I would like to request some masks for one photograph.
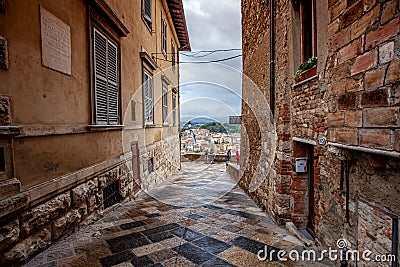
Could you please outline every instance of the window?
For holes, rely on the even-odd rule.
[[[176,119],[177,114],[176,109],[176,93],[173,93],[172,96],[172,101],[173,117],[173,126],[176,126],[176,122],[177,118]]]
[[[166,32],[167,28],[166,27],[166,23],[163,17],[162,20],[162,26],[161,24],[162,28],[162,51],[166,57],[167,51],[167,47],[166,49],[167,44],[166,43],[167,38],[166,37]]]
[[[175,71],[175,46],[173,41],[171,44],[171,51],[172,59],[171,57],[172,65],[172,70]]]
[[[118,63],[119,53],[117,45],[112,42],[110,38],[103,34],[98,30],[95,27],[93,33],[93,49],[94,71],[94,81],[95,115],[95,123],[99,125],[119,125],[119,70]]]
[[[152,1],[150,0],[143,0],[142,6],[142,10],[143,18],[147,26],[150,28],[152,27]]]
[[[302,0],[300,3],[300,10],[301,32],[301,36],[302,58],[302,62],[310,58],[315,57],[317,53],[316,40],[316,11],[315,13],[316,4],[315,0]]]
[[[152,125],[154,124],[153,117],[153,86],[152,77],[147,71],[143,71],[143,87],[144,103],[144,107],[145,125]]]
[[[168,90],[166,85],[164,83],[163,85],[162,92],[163,90],[162,97],[162,105],[163,119],[163,123],[164,125],[168,125]]]

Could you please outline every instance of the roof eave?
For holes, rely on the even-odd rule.
[[[182,0],[167,0],[168,7],[174,24],[175,30],[177,34],[180,45],[179,50],[182,51],[191,51],[190,43],[189,38],[186,22],[183,5]]]

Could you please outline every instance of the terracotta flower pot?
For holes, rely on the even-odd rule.
[[[297,78],[295,78],[295,82],[298,83],[299,83],[305,80],[315,76],[317,73],[317,68],[316,66],[312,68],[307,70],[303,71],[299,77]]]

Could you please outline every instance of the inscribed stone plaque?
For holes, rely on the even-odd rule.
[[[59,71],[63,73],[71,75],[71,41],[70,26],[65,23],[45,9],[41,7],[40,9],[41,29],[42,62],[43,66]]]

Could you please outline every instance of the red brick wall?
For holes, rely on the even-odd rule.
[[[330,16],[329,33],[329,44],[328,48],[329,60],[327,71],[327,78],[330,100],[328,121],[330,130],[330,141],[338,143],[389,150],[399,150],[399,138],[394,138],[400,126],[399,94],[400,66],[400,44],[399,1],[364,1],[344,1],[329,1]]]
[[[361,152],[351,149],[343,149],[331,144],[336,143],[362,148],[374,148],[391,152],[400,151],[400,79],[399,1],[393,0],[387,1],[365,0],[328,0],[318,2],[321,7],[327,8],[327,25],[318,24],[318,37],[318,76],[304,83],[293,85],[296,59],[296,27],[293,23],[296,10],[291,1],[276,1],[276,37],[275,41],[276,55],[276,104],[275,117],[277,140],[274,165],[271,172],[265,172],[266,180],[259,189],[249,194],[279,222],[292,221],[300,228],[306,227],[309,212],[308,199],[314,197],[315,230],[318,243],[334,247],[339,238],[346,237],[355,245],[356,232],[369,230],[356,227],[357,214],[368,214],[364,207],[375,206],[395,216],[400,216],[400,183],[400,161],[394,157]],[[265,97],[269,99],[269,40],[268,5],[267,1],[242,0],[244,73],[257,84]],[[246,142],[242,139],[242,150],[247,150],[249,160],[245,166],[242,188],[246,188],[254,173],[255,166],[262,160],[263,143],[258,132],[265,130],[259,127],[252,113],[245,104],[243,110],[243,123],[249,134]],[[307,156],[308,143],[314,143],[314,195],[310,197],[308,174],[295,173],[295,158]],[[349,199],[346,205],[346,195],[340,186],[342,178],[341,161],[348,161],[350,165],[349,182]],[[317,144],[320,135],[327,136],[329,145],[325,146]],[[258,98],[252,98],[244,84],[243,95],[248,100],[259,102]],[[361,200],[366,203],[357,213],[355,208]],[[346,209],[349,209],[350,223],[346,222]],[[380,222],[371,221],[371,225],[379,226]],[[328,43],[326,52],[323,46]],[[249,148],[243,147],[247,143]]]

